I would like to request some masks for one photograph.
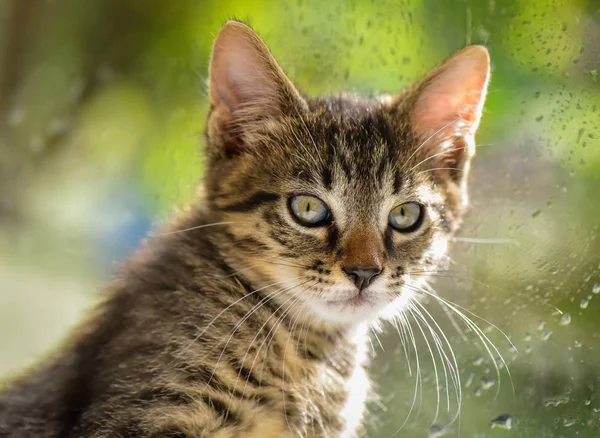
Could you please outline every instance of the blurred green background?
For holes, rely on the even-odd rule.
[[[190,199],[202,171],[203,125],[207,110],[206,79],[211,42],[223,21],[234,17],[248,22],[260,33],[290,77],[309,95],[351,91],[369,95],[400,90],[454,51],[472,42],[489,47],[493,63],[491,86],[478,138],[479,147],[471,179],[472,209],[453,249],[451,270],[434,285],[439,294],[483,318],[471,317],[498,347],[494,360],[501,356],[501,380],[479,337],[458,319],[462,336],[434,300],[425,303],[449,338],[459,361],[463,397],[460,417],[449,425],[458,408],[452,383],[447,392],[441,361],[432,362],[426,342],[415,325],[422,381],[417,381],[414,350],[407,359],[394,327],[388,327],[374,340],[372,373],[379,398],[371,402],[365,437],[466,437],[600,437],[600,183],[600,3],[596,0],[520,0],[285,1],[97,0],[0,0],[0,374],[11,374],[49,350],[87,310],[119,261],[135,248],[148,230]],[[440,378],[440,409],[437,417],[436,367]],[[485,319],[506,332],[514,347]]]

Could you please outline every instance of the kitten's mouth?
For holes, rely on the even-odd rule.
[[[327,304],[331,306],[337,306],[341,305],[345,307],[349,307],[353,308],[372,304],[371,302],[365,294],[362,293],[358,294],[358,293],[348,298],[345,298],[333,300],[328,300]]]

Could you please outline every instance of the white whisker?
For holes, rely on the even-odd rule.
[[[199,229],[220,225],[226,225],[235,223],[237,222],[230,221],[226,221],[224,222],[220,222],[207,224],[203,224],[198,226],[182,229],[165,232],[160,233],[158,234],[162,236],[176,234],[194,230]]]

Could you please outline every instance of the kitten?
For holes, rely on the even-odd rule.
[[[489,58],[485,47],[469,46],[449,58],[415,86],[394,97],[366,100],[351,96],[316,99],[304,97],[287,78],[259,37],[246,25],[233,21],[226,23],[215,40],[210,67],[210,111],[207,121],[207,163],[203,186],[191,207],[164,229],[157,232],[125,266],[108,291],[108,297],[54,354],[19,378],[6,384],[0,396],[0,436],[13,438],[138,437],[353,437],[358,433],[368,389],[364,368],[365,326],[376,321],[379,314],[401,312],[417,295],[419,273],[434,269],[445,256],[449,240],[458,227],[467,204],[466,181],[489,75]]]

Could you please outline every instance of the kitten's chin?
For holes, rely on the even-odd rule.
[[[404,293],[395,299],[374,295],[365,297],[357,295],[347,299],[324,301],[315,301],[310,303],[309,307],[318,317],[326,322],[341,324],[348,324],[353,325],[365,322],[371,322],[380,318],[389,319],[403,310],[406,306],[409,297]]]

